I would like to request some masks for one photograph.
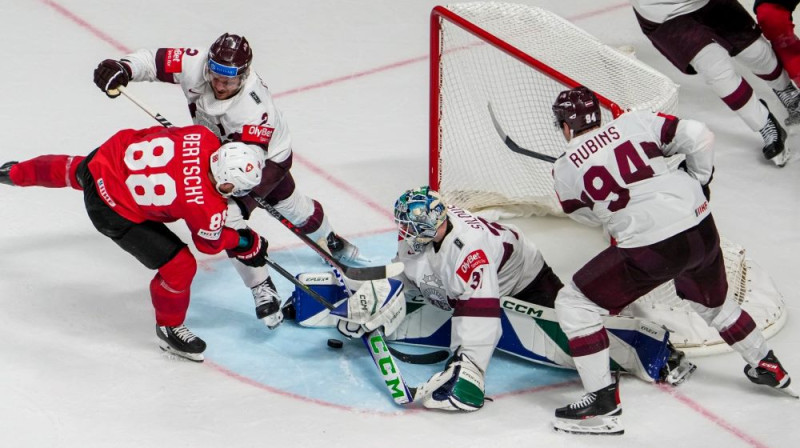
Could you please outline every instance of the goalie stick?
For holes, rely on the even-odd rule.
[[[364,281],[399,276],[403,271],[403,264],[398,262],[382,266],[360,267],[345,265],[334,258],[314,241],[302,232],[276,209],[261,198],[255,195],[250,195],[260,208],[264,209],[284,226],[290,230],[315,251],[327,262],[341,271],[344,275],[353,280]],[[174,125],[159,113],[154,111],[130,93],[122,85],[117,90],[132,102],[165,127],[173,127]]]
[[[516,153],[547,162],[554,163],[557,158],[541,153],[521,147],[505,133],[498,121],[494,113],[491,103],[489,102],[487,105],[490,116],[494,126],[497,132],[508,148],[512,151]]]
[[[412,364],[425,365],[434,364],[446,360],[450,355],[449,351],[445,350],[437,350],[429,353],[415,354],[402,352],[392,347],[387,344],[387,348],[391,355],[404,362]],[[345,283],[341,273],[337,268],[333,267],[332,271],[340,289],[346,296],[350,296],[350,290]]]

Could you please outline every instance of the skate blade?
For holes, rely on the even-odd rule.
[[[619,416],[596,416],[581,420],[573,420],[556,418],[553,423],[553,427],[557,431],[574,434],[589,435],[621,435],[625,433]]]
[[[796,399],[800,399],[800,395],[797,394],[791,387],[787,386],[788,387],[780,388],[775,389]]]
[[[770,161],[774,163],[777,167],[782,168],[791,160],[793,159],[792,155],[792,151],[787,145],[782,152],[773,157]]]
[[[665,379],[667,383],[673,386],[677,386],[681,384],[693,374],[697,367],[697,366],[689,362],[685,362],[679,366],[671,371]]]
[[[189,353],[177,350],[171,347],[169,344],[162,340],[159,340],[159,346],[161,350],[169,354],[185,359],[195,362],[204,362],[204,357],[202,353],[196,354]]]

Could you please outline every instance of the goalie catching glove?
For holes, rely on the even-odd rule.
[[[432,409],[439,409],[449,411],[476,411],[482,407],[485,399],[484,390],[484,373],[466,354],[460,354],[460,347],[449,361],[444,371],[435,374],[422,386],[418,390],[413,401],[421,401],[424,407]]]
[[[339,320],[337,327],[340,333],[349,338],[359,338],[364,334],[383,327],[384,334],[392,334],[404,319],[406,312],[406,302],[402,293],[403,285],[401,281],[393,279],[382,279],[363,282],[351,297],[331,311],[331,315],[338,316]]]

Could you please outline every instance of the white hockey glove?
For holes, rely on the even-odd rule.
[[[467,355],[461,354],[459,349],[456,355],[451,359],[443,372],[436,373],[420,388],[415,396],[415,401],[422,400],[423,407],[450,411],[476,411],[484,405],[484,373]]]
[[[359,337],[365,333],[383,327],[384,334],[391,334],[398,328],[406,313],[406,304],[402,293],[403,285],[399,280],[391,279],[376,280],[364,282],[358,290],[344,303],[330,313],[341,318],[336,327],[343,335],[350,338]]]

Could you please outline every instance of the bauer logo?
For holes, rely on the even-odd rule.
[[[245,142],[261,144],[269,144],[275,128],[264,126],[246,125],[243,126],[242,141]]]
[[[209,240],[218,240],[221,234],[222,230],[222,228],[219,229],[215,231],[210,231],[202,229],[198,230],[197,234],[202,238]]]
[[[182,59],[184,52],[184,50],[180,48],[170,48],[166,50],[164,61],[164,68],[165,72],[169,74],[178,73],[182,73]]]

